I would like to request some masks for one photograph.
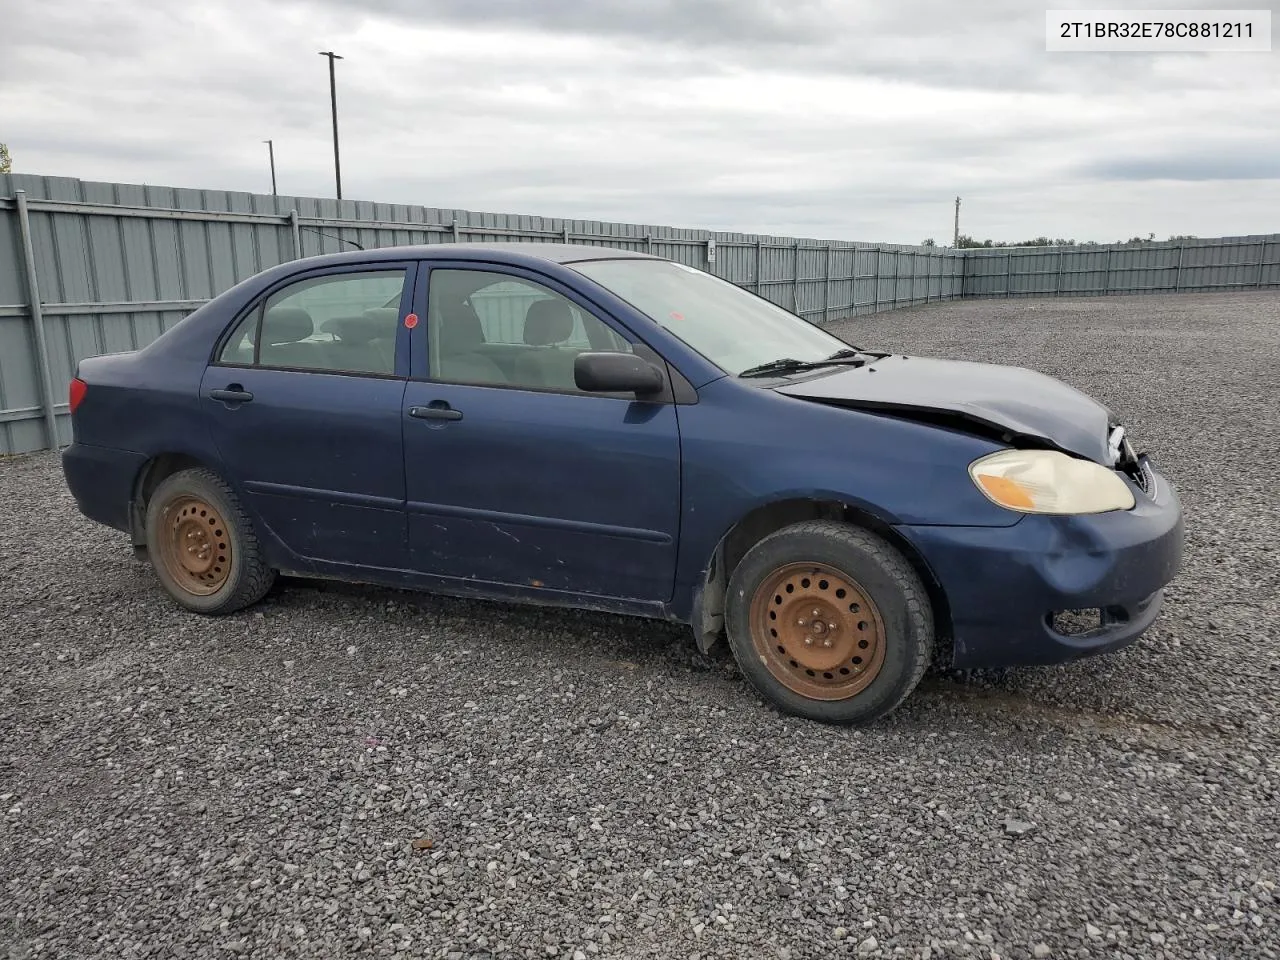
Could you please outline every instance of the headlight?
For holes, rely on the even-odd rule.
[[[1132,492],[1117,473],[1099,464],[1072,457],[1057,451],[1037,450],[1007,450],[981,458],[970,465],[969,472],[976,485],[988,498],[998,505],[1017,512],[1044,514],[1088,514],[1130,509],[1136,504]]]

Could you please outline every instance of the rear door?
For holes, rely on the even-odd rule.
[[[413,262],[378,262],[306,272],[283,282],[254,304],[236,323],[202,378],[201,405],[226,468],[246,493],[255,512],[288,547],[301,556],[324,562],[403,569],[406,555],[401,407],[408,370],[408,332],[401,319],[411,307],[417,267]]]
[[[432,267],[418,296],[419,313],[427,318],[413,333],[413,375],[404,396],[405,465],[410,561],[416,570],[438,576],[641,601],[666,601],[672,594],[680,509],[680,447],[675,403],[583,393],[573,385],[573,355],[585,349],[634,350],[626,331],[555,280],[513,267],[440,262]]]

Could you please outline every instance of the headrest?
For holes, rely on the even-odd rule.
[[[437,308],[436,320],[439,349],[446,353],[462,353],[474,350],[486,342],[481,320],[469,302],[463,301],[447,306]]]
[[[311,316],[306,310],[296,307],[277,306],[267,310],[263,324],[263,338],[265,343],[272,345],[297,342],[311,336],[315,331]]]
[[[526,313],[523,338],[527,345],[546,346],[560,343],[568,339],[573,333],[574,321],[568,301],[557,298],[538,300],[531,304]]]
[[[399,307],[379,307],[365,310],[363,315],[367,324],[375,330],[372,338],[385,337],[389,336],[394,337],[399,323]]]
[[[355,344],[364,344],[376,339],[394,337],[399,310],[395,308],[373,308],[365,311],[362,316],[350,316],[336,317],[326,321],[321,325],[324,331],[335,335],[343,342]]]

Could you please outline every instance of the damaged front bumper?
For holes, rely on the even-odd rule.
[[[1162,607],[1163,589],[1180,569],[1183,540],[1183,520],[1180,502],[1172,486],[1152,469],[1150,493],[1134,485],[1136,504],[1132,510],[1080,516],[1026,515],[1010,527],[903,526],[898,529],[916,546],[936,577],[948,602],[953,643],[952,666],[961,669],[1050,664],[1113,650],[1133,642],[1150,627]]]

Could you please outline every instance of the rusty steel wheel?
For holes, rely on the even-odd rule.
[[[196,496],[184,495],[166,503],[162,508],[158,541],[160,560],[177,586],[194,596],[208,596],[218,591],[227,582],[232,566],[232,548],[225,520],[213,505]]]
[[[275,572],[268,563],[252,521],[233,490],[218,474],[197,466],[174,473],[159,483],[144,508],[146,549],[157,577],[175,602],[201,614],[220,615],[234,612],[259,601],[274,583]]]
[[[779,568],[759,585],[752,598],[750,620],[752,642],[775,678],[787,688],[810,699],[841,700],[858,694],[874,680],[883,665],[886,645],[884,625],[879,610],[860,585],[829,565],[818,563],[791,563]]]
[[[874,532],[841,520],[806,520],[786,526],[766,536],[746,551],[729,576],[725,613],[726,631],[736,662],[752,685],[785,712],[826,723],[869,723],[891,712],[916,686],[932,657],[934,634],[932,611],[924,584],[900,550]]]

